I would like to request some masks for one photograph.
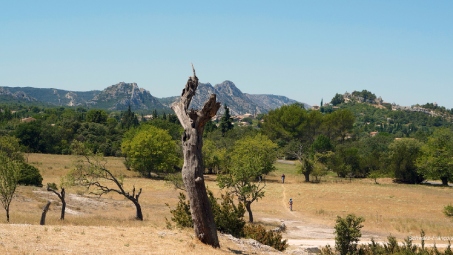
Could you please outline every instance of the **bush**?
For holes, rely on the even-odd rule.
[[[170,212],[173,216],[171,219],[171,221],[175,222],[177,227],[183,228],[188,227],[186,228],[193,227],[193,223],[191,214],[190,209],[189,201],[186,201],[186,197],[183,193],[179,193],[179,200],[176,208],[172,210],[170,210]],[[170,225],[167,219],[167,226]],[[168,203],[166,205],[169,207]]]
[[[388,242],[383,244],[377,243],[371,238],[371,243],[367,244],[363,244],[358,247],[354,252],[348,253],[351,255],[393,255],[391,254],[400,255],[453,255],[451,248],[451,244],[448,240],[448,245],[443,253],[437,249],[435,245],[431,248],[425,248],[423,238],[425,237],[425,233],[422,229],[420,235],[422,241],[421,246],[413,245],[411,237],[407,237],[401,245],[400,245],[395,237],[391,235],[387,237]],[[336,254],[331,247],[328,245],[321,249],[320,255],[334,255]]]
[[[208,194],[212,209],[217,230],[223,233],[230,234],[236,237],[244,237],[244,232],[245,221],[243,217],[245,212],[245,208],[241,202],[238,206],[234,205],[233,198],[230,194],[222,194],[221,203],[219,204],[211,191],[208,190]],[[190,210],[190,205],[183,193],[179,193],[179,200],[176,208],[169,211],[172,215],[171,221],[175,222],[177,227],[193,227],[193,223]],[[171,223],[167,221],[167,226],[171,226]]]
[[[29,185],[41,187],[43,186],[42,183],[43,178],[37,168],[31,165],[24,163],[23,162],[21,168],[20,173],[20,177],[18,183],[18,184],[23,185]]]
[[[351,254],[355,253],[357,250],[357,244],[361,235],[360,229],[364,226],[361,224],[365,220],[361,217],[357,217],[353,214],[348,214],[345,219],[338,216],[337,217],[335,228],[335,247],[337,251],[342,255]]]
[[[256,224],[249,224],[244,227],[244,233],[246,237],[251,238],[265,245],[271,246],[272,247],[276,249],[276,250],[283,251],[287,248],[288,244],[287,245],[287,240],[282,240],[282,236],[280,232],[276,232],[271,230],[266,230],[262,225]]]
[[[450,203],[450,205],[445,206],[443,211],[445,215],[449,217],[453,217],[453,207]]]
[[[216,199],[211,191],[208,190],[208,194],[214,216],[214,220],[216,224],[217,230],[223,233],[230,234],[236,237],[244,237],[244,227],[246,223],[244,219],[245,208],[243,204],[239,203],[237,207],[234,203],[232,195],[228,193],[221,195],[221,202],[222,203],[218,204]]]

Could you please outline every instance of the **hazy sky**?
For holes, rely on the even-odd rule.
[[[179,95],[192,71],[190,64],[194,64],[200,81],[215,84],[231,79],[243,93],[283,95],[312,105],[330,101],[335,94],[367,89],[388,102],[407,106],[418,103],[436,102],[448,108],[453,108],[453,1],[418,1],[414,0],[384,1],[243,1],[117,1],[83,0],[71,1],[20,1],[0,0],[0,86],[28,86],[46,88],[57,88],[77,91],[100,90],[122,81],[138,83],[139,87],[149,90],[153,96],[162,97]]]

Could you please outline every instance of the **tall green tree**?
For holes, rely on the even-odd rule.
[[[139,123],[138,119],[134,112],[131,111],[131,106],[129,105],[127,111],[123,113],[122,117],[121,118],[121,127],[124,129],[128,129],[132,127],[136,127],[140,124]]]
[[[167,131],[150,125],[143,125],[138,129],[131,130],[126,134],[121,146],[122,152],[126,155],[126,159],[129,163],[132,169],[147,177],[151,177],[151,172],[173,172],[176,165],[178,165],[179,161],[177,150],[177,144],[168,133]]]
[[[228,173],[227,173],[218,177],[218,184],[220,188],[228,188],[245,206],[249,216],[249,222],[253,222],[253,214],[251,208],[251,204],[264,196],[264,190],[265,184],[262,182],[254,182],[260,175],[269,173],[274,170],[273,164],[276,158],[276,153],[277,145],[264,135],[258,134],[256,136],[243,138],[235,143],[234,148],[230,154],[230,161],[227,168]]]
[[[6,154],[0,151],[0,200],[6,212],[6,219],[8,223],[10,219],[10,205],[14,196],[18,183],[20,176],[20,169],[21,163],[15,160],[10,159]]]
[[[334,106],[336,106],[342,103],[344,103],[344,99],[343,95],[336,93],[334,97],[332,98],[331,103]]]
[[[289,105],[286,105],[276,109],[272,110],[266,115],[264,117],[264,122],[262,126],[263,133],[269,137],[272,140],[280,145],[285,145],[294,140],[300,141],[303,137],[305,128],[307,124],[308,120],[308,114],[303,105],[297,104],[293,104]]]
[[[103,124],[107,122],[108,114],[103,110],[92,109],[87,112],[86,119],[87,122],[91,122]]]
[[[225,136],[226,133],[234,127],[232,123],[232,119],[231,117],[229,107],[228,109],[227,105],[224,105],[224,114],[221,119],[220,122],[219,126],[222,133],[222,136]]]
[[[428,138],[428,140],[425,145],[422,146],[422,154],[417,161],[417,165],[419,168],[420,173],[424,175],[428,178],[435,179],[440,179],[443,185],[448,185],[448,182],[453,182],[453,131],[448,128],[440,128],[435,130],[432,136]]]
[[[391,173],[395,178],[396,181],[406,183],[410,183],[414,184],[422,182],[424,180],[423,175],[419,174],[416,162],[420,154],[422,144],[418,140],[407,138],[395,140],[388,146],[388,154],[386,162],[386,167]]]

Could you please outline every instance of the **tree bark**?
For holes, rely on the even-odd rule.
[[[48,186],[47,189],[48,191],[52,191],[53,193],[57,195],[60,200],[62,204],[61,215],[60,220],[64,220],[65,214],[66,203],[65,198],[65,189],[63,188],[61,188],[61,192],[60,193],[56,190]]]
[[[444,186],[448,186],[448,177],[442,177],[440,178],[442,182],[443,187]]]
[[[143,221],[143,216],[141,208],[141,206],[138,201],[131,200],[134,204],[136,208],[136,219],[139,220]]]
[[[304,173],[305,181],[306,182],[310,182],[310,174],[308,173]]]
[[[6,214],[7,222],[9,223],[10,216],[9,213],[9,205],[7,205],[5,209],[6,210]]]
[[[254,221],[252,212],[251,207],[251,202],[245,202],[245,206],[249,216],[249,222],[252,223],[254,222],[252,221]]]
[[[46,214],[50,206],[51,202],[49,200],[43,209],[42,216],[41,215],[40,225],[45,225]]]
[[[217,112],[220,107],[220,103],[216,101],[216,95],[212,94],[209,100],[206,102],[201,110],[188,109],[192,98],[198,86],[198,79],[193,68],[193,77],[189,77],[181,96],[180,100],[171,106],[184,129],[182,140],[184,159],[184,163],[182,171],[182,176],[189,199],[192,218],[194,225],[194,230],[197,237],[203,243],[208,244],[214,247],[220,247],[218,239],[216,227],[213,214],[207,194],[203,175],[204,169],[202,157],[203,136],[204,126]]]

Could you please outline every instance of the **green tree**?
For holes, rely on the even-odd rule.
[[[363,226],[364,219],[361,217],[357,217],[353,214],[349,214],[344,218],[337,216],[335,228],[335,247],[338,252],[342,255],[355,254],[357,250],[357,244],[361,235],[361,229]]]
[[[22,161],[24,161],[24,157],[20,151],[19,139],[16,138],[11,136],[0,136],[0,152],[2,152],[9,158],[13,160]]]
[[[225,136],[225,132],[226,133],[234,127],[232,123],[232,119],[231,117],[229,107],[228,109],[227,105],[224,105],[224,114],[221,119],[220,122],[219,127],[222,133],[222,136]]]
[[[4,152],[0,152],[0,200],[6,212],[6,218],[8,223],[10,219],[10,205],[17,187],[20,176],[20,169],[21,163],[15,160],[10,159]]]
[[[417,161],[417,165],[419,168],[420,173],[424,175],[428,178],[435,179],[440,179],[443,185],[448,185],[448,182],[453,182],[453,130],[446,128],[440,128],[435,130],[432,136],[428,140],[426,144],[421,147],[422,154]]]
[[[208,169],[208,173],[212,175],[214,169],[218,171],[223,166],[225,162],[226,152],[226,148],[218,148],[214,142],[214,141],[207,139],[204,142],[203,148],[202,149],[204,166]]]
[[[26,123],[22,123],[17,126],[14,132],[16,138],[17,137],[18,138],[21,145],[28,147],[28,151],[33,152],[40,152],[42,151],[41,142],[41,121],[40,120]]]
[[[334,97],[332,98],[331,103],[334,106],[336,106],[340,104],[344,103],[344,99],[343,95],[336,93]]]
[[[121,127],[124,129],[128,129],[132,127],[136,127],[140,124],[139,123],[138,119],[134,112],[131,111],[131,107],[129,104],[128,109],[128,110],[122,114],[121,121]]]
[[[161,129],[150,125],[144,125],[137,129],[131,130],[126,134],[121,146],[122,152],[126,155],[126,159],[129,163],[132,169],[147,177],[151,177],[151,172],[174,172],[174,166],[178,165],[179,161],[176,142],[171,137],[166,130]]]
[[[424,179],[422,175],[417,171],[416,161],[420,154],[420,151],[422,144],[414,139],[410,139],[406,138],[393,141],[388,148],[388,156],[387,160],[386,167],[393,175],[398,182],[411,183],[413,184],[422,182]]]
[[[269,137],[272,140],[282,146],[288,144],[290,141],[295,140],[299,141],[302,140],[304,131],[308,121],[308,114],[302,105],[296,104],[286,105],[276,109],[272,110],[266,115],[264,117],[264,122],[262,127],[263,133]]]
[[[265,184],[261,182],[252,182],[255,180],[262,174],[267,174],[274,169],[273,163],[274,163],[276,156],[276,151],[277,145],[263,135],[259,134],[252,137],[246,137],[236,142],[234,148],[230,154],[230,161],[227,168],[228,173],[227,173],[218,177],[218,184],[220,188],[227,188],[231,190],[232,194],[236,195],[238,198],[245,206],[249,216],[249,222],[253,222],[253,216],[251,208],[251,204],[264,196],[264,190]]]
[[[87,122],[92,122],[96,123],[103,124],[107,122],[108,115],[104,110],[100,110],[92,109],[87,112],[86,119]]]
[[[330,114],[325,115],[322,128],[324,133],[333,141],[339,141],[343,143],[354,126],[355,118],[353,114],[350,110],[344,109],[339,110],[335,111]]]

